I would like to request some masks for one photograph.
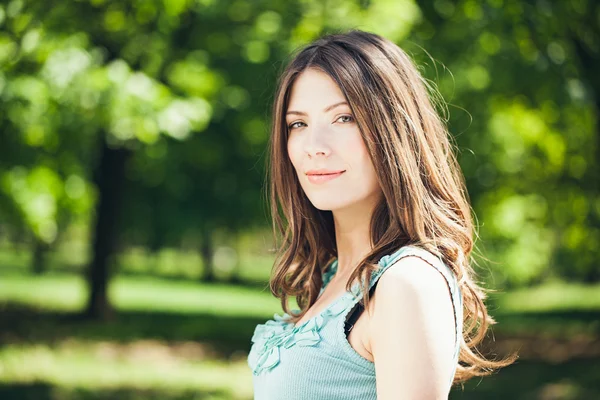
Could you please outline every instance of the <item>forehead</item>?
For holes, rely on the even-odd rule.
[[[314,69],[307,69],[300,74],[295,80],[290,90],[288,110],[296,110],[302,108],[302,111],[313,109],[321,110],[323,107],[333,103],[346,100],[343,93],[335,81],[327,74],[321,71]]]

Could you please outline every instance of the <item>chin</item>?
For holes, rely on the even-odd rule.
[[[333,211],[347,206],[347,202],[340,202],[340,196],[327,196],[327,198],[324,196],[313,196],[308,198],[312,205],[316,208],[323,211]]]

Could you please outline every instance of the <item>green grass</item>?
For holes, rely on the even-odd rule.
[[[506,293],[496,293],[490,294],[488,304],[488,312],[497,320],[498,324],[493,326],[493,331],[504,335],[517,336],[535,336],[541,338],[574,338],[583,336],[589,338],[600,337],[600,284],[588,285],[577,283],[569,283],[553,282],[536,287],[516,290]]]
[[[126,387],[142,389],[150,389],[176,393],[182,391],[195,391],[199,393],[220,393],[236,399],[252,399],[251,379],[245,359],[241,358],[230,361],[214,360],[187,360],[183,357],[170,354],[169,347],[159,343],[146,343],[138,345],[138,349],[126,351],[112,343],[85,342],[65,340],[61,343],[51,346],[38,344],[30,345],[5,345],[0,353],[0,365],[2,369],[0,381],[6,384],[44,382],[73,391],[79,388],[96,391],[111,390]]]
[[[492,311],[502,314],[514,313],[539,312],[551,312],[577,310],[582,311],[600,311],[600,284],[588,285],[577,283],[552,282],[535,287],[515,290],[508,293],[492,293],[489,295],[490,299],[494,304]]]
[[[207,284],[189,280],[171,281],[159,277],[137,276],[117,276],[111,283],[109,295],[113,304],[120,310],[147,310],[171,312],[216,312],[221,315],[265,316],[280,309],[278,300],[273,298],[265,281],[262,292],[253,288],[248,288],[219,283]],[[520,313],[532,313],[566,311],[600,311],[600,284],[590,285],[556,282],[536,287],[517,290],[506,293],[491,293],[488,300],[490,313],[498,315]],[[77,275],[61,273],[52,273],[39,276],[33,276],[11,271],[2,275],[0,281],[0,301],[8,301],[35,306],[42,305],[47,309],[66,311],[80,310],[85,305],[87,290],[84,279]]]
[[[535,361],[520,361],[489,376],[481,378],[474,378],[466,383],[463,391],[459,386],[454,388],[449,398],[453,400],[473,400],[477,399],[494,400],[588,400],[600,398],[600,390],[598,384],[598,377],[600,377],[600,369],[598,359],[580,359],[557,364]]]
[[[76,313],[85,306],[86,288],[83,279],[75,275],[55,272],[40,276],[28,276],[17,270],[9,270],[0,275],[0,398],[48,400],[95,399],[250,399],[252,395],[251,372],[245,363],[254,327],[281,310],[278,300],[272,297],[270,291],[223,284],[203,284],[198,282],[125,275],[116,276],[110,287],[110,297],[118,312],[114,320],[103,323],[78,319]],[[573,338],[596,338],[600,336],[600,285],[552,284],[536,288],[490,295],[490,312],[500,323],[493,330],[499,343],[505,338],[535,338],[526,345],[539,344],[540,348],[493,376],[467,382],[464,392],[459,389],[453,391],[450,399],[584,399],[600,397],[594,386],[600,376],[597,358],[575,358],[559,362],[531,358],[531,354],[551,354],[544,346]],[[565,349],[553,352],[562,355]]]
[[[104,323],[79,320],[73,315],[84,307],[87,293],[83,278],[74,275],[55,273],[39,276],[27,276],[15,272],[3,274],[0,280],[0,319],[2,346],[0,350],[0,398],[15,399],[29,398],[55,400],[104,398],[133,399],[252,399],[251,372],[246,363],[247,352],[254,327],[280,310],[279,303],[268,291],[221,284],[203,284],[191,281],[171,281],[153,277],[118,276],[111,282],[110,299],[119,312],[115,320]]]
[[[273,297],[267,287],[262,292],[254,289],[222,284],[206,284],[190,281],[170,281],[154,277],[141,277],[119,276],[112,281],[109,292],[111,303],[121,311],[136,310],[182,313],[198,312],[230,316],[268,316],[279,309],[279,301]],[[80,311],[85,305],[87,293],[85,282],[81,277],[68,274],[54,274],[38,276],[25,276],[21,274],[3,274],[0,280],[0,301],[32,306],[55,311]]]

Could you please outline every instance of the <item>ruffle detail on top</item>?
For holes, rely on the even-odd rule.
[[[251,340],[254,344],[248,356],[248,364],[252,369],[254,375],[258,375],[265,370],[270,370],[280,363],[280,348],[283,347],[287,349],[293,346],[316,346],[321,340],[319,330],[326,324],[328,320],[342,313],[345,308],[344,300],[344,295],[319,314],[294,327],[292,323],[288,322],[290,315],[286,313],[282,315],[274,314],[274,320],[270,320],[263,324],[258,324]]]
[[[289,348],[293,346],[315,346],[320,342],[321,338],[319,331],[330,319],[339,315],[345,311],[349,305],[353,304],[361,298],[359,285],[355,282],[350,291],[346,292],[320,313],[301,324],[295,327],[289,321],[290,315],[286,313],[282,315],[274,314],[273,320],[269,320],[265,323],[257,325],[251,340],[253,344],[248,356],[248,364],[252,369],[254,375],[259,375],[262,371],[269,370],[278,365],[280,360],[280,347]],[[383,256],[378,263],[380,267],[371,274],[371,282],[375,281],[385,270],[389,263],[394,261],[399,256],[399,252]],[[322,292],[325,287],[337,270],[337,259],[324,276]],[[300,311],[296,308],[295,312]]]

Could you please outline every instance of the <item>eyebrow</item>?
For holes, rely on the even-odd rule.
[[[327,107],[322,111],[327,112],[328,112],[334,108],[339,106],[342,105],[347,105],[349,104],[345,101],[342,101],[331,105]],[[287,111],[286,115],[293,114],[305,116],[307,116],[307,113],[299,111]]]

